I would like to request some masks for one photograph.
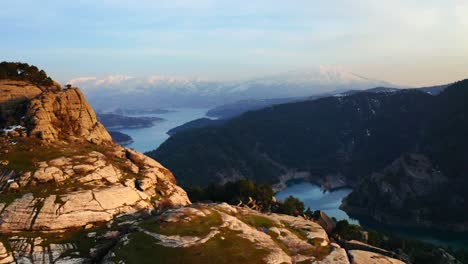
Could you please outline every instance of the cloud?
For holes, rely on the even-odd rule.
[[[94,89],[102,87],[107,87],[118,86],[131,80],[135,79],[134,77],[125,75],[110,75],[102,78],[92,77],[80,77],[74,78],[68,81],[67,83],[78,86],[86,90]]]
[[[77,77],[79,78],[75,78],[68,81],[67,83],[74,85],[75,85],[88,82],[92,81],[96,81],[97,79],[97,77]]]
[[[126,81],[134,78],[134,77],[123,75],[112,75],[110,76],[105,77],[107,78],[97,80],[95,84],[99,86],[100,85],[108,85],[119,84]]]

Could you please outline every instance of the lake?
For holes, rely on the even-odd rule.
[[[351,223],[355,224],[359,224],[357,220],[352,219],[343,211],[338,207],[341,205],[342,199],[352,192],[352,188],[342,188],[331,191],[324,191],[318,186],[308,182],[302,182],[300,183],[291,185],[279,192],[275,195],[276,199],[283,200],[291,195],[301,200],[304,204],[306,208],[309,207],[313,210],[321,210],[331,217],[334,217],[338,220],[347,220]]]
[[[393,227],[377,223],[368,219],[352,219],[343,211],[339,209],[342,201],[352,190],[351,188],[343,188],[331,191],[324,191],[318,186],[308,182],[300,182],[302,183],[293,184],[279,192],[274,196],[279,200],[283,200],[291,195],[299,199],[304,203],[306,208],[309,207],[313,210],[321,210],[331,217],[334,217],[338,220],[346,220],[351,223],[361,225],[366,229],[371,229],[383,232],[392,233],[404,237],[418,240],[437,245],[456,248],[468,247],[468,234],[435,230],[426,228],[413,228]]]
[[[167,109],[172,111],[171,112],[159,114],[133,115],[136,116],[143,116],[160,117],[166,120],[164,121],[155,123],[155,125],[149,128],[127,129],[120,129],[119,131],[132,137],[135,142],[126,146],[141,152],[145,152],[153,150],[159,147],[163,142],[169,138],[166,132],[173,128],[195,119],[201,118],[206,116],[206,112],[210,109],[200,108],[178,108],[176,109]]]

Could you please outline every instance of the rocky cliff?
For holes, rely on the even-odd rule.
[[[0,126],[7,125],[13,125],[17,119],[24,115],[28,102],[43,92],[51,90],[56,91],[60,90],[60,85],[55,83],[51,86],[37,85],[27,81],[4,79],[0,79]]]
[[[31,100],[27,110],[26,115],[31,122],[31,129],[30,134],[48,142],[56,141],[60,139],[67,141],[75,141],[86,140],[95,144],[99,144],[105,141],[112,141],[111,137],[102,124],[97,120],[96,115],[80,90],[75,88],[58,91],[49,91],[42,93],[37,97]]]
[[[23,80],[13,80],[5,79],[0,81],[0,105],[1,109],[0,138],[0,239],[3,243],[0,248],[0,263],[21,262],[14,254],[22,254],[30,249],[16,247],[21,239],[9,240],[19,233],[28,237],[27,241],[35,241],[45,232],[70,232],[84,227],[88,228],[110,221],[120,215],[139,212],[147,212],[191,204],[184,190],[178,187],[173,174],[156,161],[142,154],[114,143],[104,126],[97,120],[95,113],[78,88],[62,89],[56,83],[46,86]],[[51,244],[48,250],[66,250],[68,246],[64,244],[55,248]],[[13,256],[10,249],[15,249]]]

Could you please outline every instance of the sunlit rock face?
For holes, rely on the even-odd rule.
[[[86,140],[98,144],[112,140],[110,135],[101,123],[99,123],[93,110],[84,97],[80,90],[76,88],[72,88],[55,92],[46,92],[31,100],[30,104],[27,111],[27,115],[31,120],[33,127],[30,134],[46,141],[51,142],[61,139],[68,140]]]
[[[18,263],[149,263],[155,260],[159,263],[314,263],[318,264],[333,263],[343,264],[356,263],[405,263],[374,251],[385,252],[383,250],[360,243],[361,249],[348,250],[331,241],[324,229],[318,224],[305,218],[278,214],[266,214],[244,207],[212,203],[214,204],[194,204],[189,206],[170,209],[152,215],[137,213],[123,215],[101,225],[75,229],[65,232],[53,232],[49,233],[35,232],[13,234],[0,242],[0,263],[9,263],[13,259]]]
[[[57,84],[45,87],[23,81],[0,80],[2,114],[12,110],[18,110],[3,120],[0,138],[0,232],[5,233],[40,231],[63,231],[88,225],[110,221],[117,215],[139,212],[148,212],[161,207],[182,206],[191,204],[184,190],[177,186],[175,179],[171,172],[154,160],[142,154],[115,144],[106,129],[97,119],[95,113],[78,88],[63,89]]]

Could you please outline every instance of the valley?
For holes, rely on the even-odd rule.
[[[168,0],[154,1],[95,1],[3,1],[0,10],[0,226],[0,264],[468,264],[468,0],[440,1],[303,0],[291,1]]]
[[[19,76],[20,80],[0,79],[0,90],[7,100],[0,103],[2,113],[0,143],[0,263],[123,263],[148,263],[157,258],[165,263],[191,262],[202,263],[213,260],[219,263],[241,262],[254,263],[336,263],[349,264],[351,259],[369,260],[376,257],[398,264],[407,257],[360,242],[356,242],[334,238],[332,233],[335,223],[319,210],[320,219],[302,216],[304,208],[299,200],[290,197],[283,202],[274,201],[272,190],[267,186],[255,187],[253,181],[244,187],[260,190],[266,194],[262,199],[281,211],[275,213],[264,211],[248,202],[236,206],[225,203],[192,203],[184,189],[178,186],[174,175],[157,161],[132,149],[123,147],[115,143],[78,87],[63,88],[53,82],[35,84],[26,76]],[[34,71],[38,69],[25,64],[7,63],[8,67],[0,68],[7,76],[22,73],[17,68]],[[36,94],[23,92],[30,87]],[[44,74],[40,78],[49,78]]]

